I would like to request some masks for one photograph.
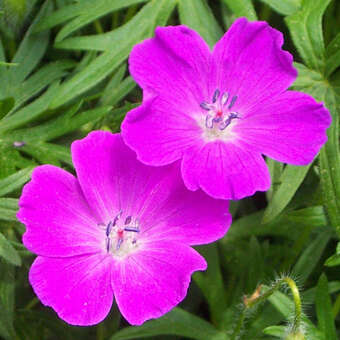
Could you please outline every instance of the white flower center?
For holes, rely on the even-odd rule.
[[[226,91],[220,96],[220,91],[216,89],[212,98],[212,103],[204,102],[200,103],[200,107],[207,111],[205,115],[200,115],[199,118],[198,124],[202,127],[204,139],[208,141],[213,141],[218,139],[225,140],[231,139],[236,136],[232,131],[232,126],[235,125],[236,121],[241,118],[239,113],[231,110],[237,100],[237,96],[233,96],[229,103],[229,95]]]
[[[106,251],[116,257],[121,258],[137,250],[139,246],[138,236],[140,231],[139,226],[139,222],[137,219],[133,219],[131,216],[127,216],[124,223],[120,223],[122,215],[122,210],[114,219],[110,221],[106,224],[102,223],[100,225],[104,226],[105,234],[105,243]]]

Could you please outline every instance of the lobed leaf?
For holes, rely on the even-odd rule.
[[[323,73],[325,61],[325,52],[324,41],[322,33],[322,18],[325,11],[331,0],[316,0],[312,1],[308,0],[303,0],[301,9],[297,12],[289,16],[285,19],[287,25],[290,31],[292,38],[297,49],[307,66],[322,73]]]

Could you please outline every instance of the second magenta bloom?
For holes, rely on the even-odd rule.
[[[326,130],[331,120],[327,109],[307,94],[287,90],[297,76],[292,57],[289,53],[281,49],[283,42],[283,35],[264,22],[249,22],[243,18],[236,21],[211,52],[208,46],[196,32],[184,26],[158,28],[154,38],[145,41],[134,48],[130,57],[130,72],[143,90],[143,105],[129,112],[122,126],[122,134],[125,141],[137,154],[139,160],[149,165],[162,166],[181,159],[181,173],[186,186],[193,191],[200,188],[213,197],[225,199],[238,199],[254,194],[257,190],[264,191],[270,187],[270,176],[262,155],[270,157],[281,162],[297,165],[305,165],[311,162],[327,139]]]

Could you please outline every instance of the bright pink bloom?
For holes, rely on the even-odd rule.
[[[191,275],[195,270],[206,270],[206,261],[190,246],[215,241],[225,234],[231,222],[231,217],[228,211],[228,202],[210,198],[202,192],[191,192],[186,189],[179,175],[178,164],[160,168],[146,166],[136,160],[136,156],[123,142],[120,135],[97,131],[90,133],[88,137],[72,144],[72,156],[78,178],[57,167],[46,165],[37,167],[32,174],[32,179],[24,188],[19,203],[18,219],[27,226],[22,240],[27,248],[38,255],[30,270],[29,279],[35,292],[44,305],[51,306],[64,321],[76,325],[91,325],[102,321],[110,311],[114,296],[121,312],[129,323],[138,325],[149,319],[159,317],[168,311],[184,299],[190,282]]]
[[[155,38],[146,40],[132,49],[129,61],[131,74],[143,90],[143,104],[128,113],[122,125],[122,135],[124,140],[137,154],[138,159],[148,165],[162,166],[181,159],[181,173],[186,186],[193,191],[200,188],[215,198],[238,199],[254,194],[256,190],[264,191],[270,187],[270,176],[262,154],[283,162],[296,165],[305,165],[311,162],[327,139],[326,130],[331,120],[327,109],[307,94],[287,90],[297,76],[292,57],[288,52],[282,50],[283,35],[264,22],[248,22],[244,17],[236,21],[211,52],[208,46],[196,32],[184,26],[156,28]]]

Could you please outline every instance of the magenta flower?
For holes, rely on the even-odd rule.
[[[151,318],[160,317],[184,299],[193,271],[206,269],[206,261],[190,246],[214,241],[226,234],[232,218],[228,212],[228,202],[213,199],[201,192],[189,192],[181,181],[177,164],[160,168],[146,166],[137,161],[134,153],[124,145],[120,135],[97,131],[85,138],[72,144],[72,154],[77,178],[60,168],[49,165],[39,166],[34,170],[31,181],[24,188],[19,203],[18,219],[27,226],[22,240],[27,248],[38,255],[29,272],[29,280],[35,292],[43,304],[52,307],[64,321],[76,325],[91,325],[100,322],[109,313],[114,297],[121,312],[129,323],[138,325]]]
[[[181,172],[185,184],[191,191],[200,188],[215,198],[238,199],[254,194],[256,190],[265,191],[270,187],[270,176],[262,154],[282,162],[297,165],[305,165],[311,162],[327,139],[326,131],[331,119],[327,109],[307,94],[287,90],[298,75],[292,64],[292,56],[281,48],[283,41],[283,35],[264,22],[248,22],[244,17],[236,21],[211,52],[208,46],[196,32],[184,26],[156,28],[155,38],[146,40],[132,49],[129,61],[131,74],[143,90],[144,101],[141,106],[129,112],[122,125],[123,140],[137,153],[137,158],[147,165],[162,166],[181,159]]]

